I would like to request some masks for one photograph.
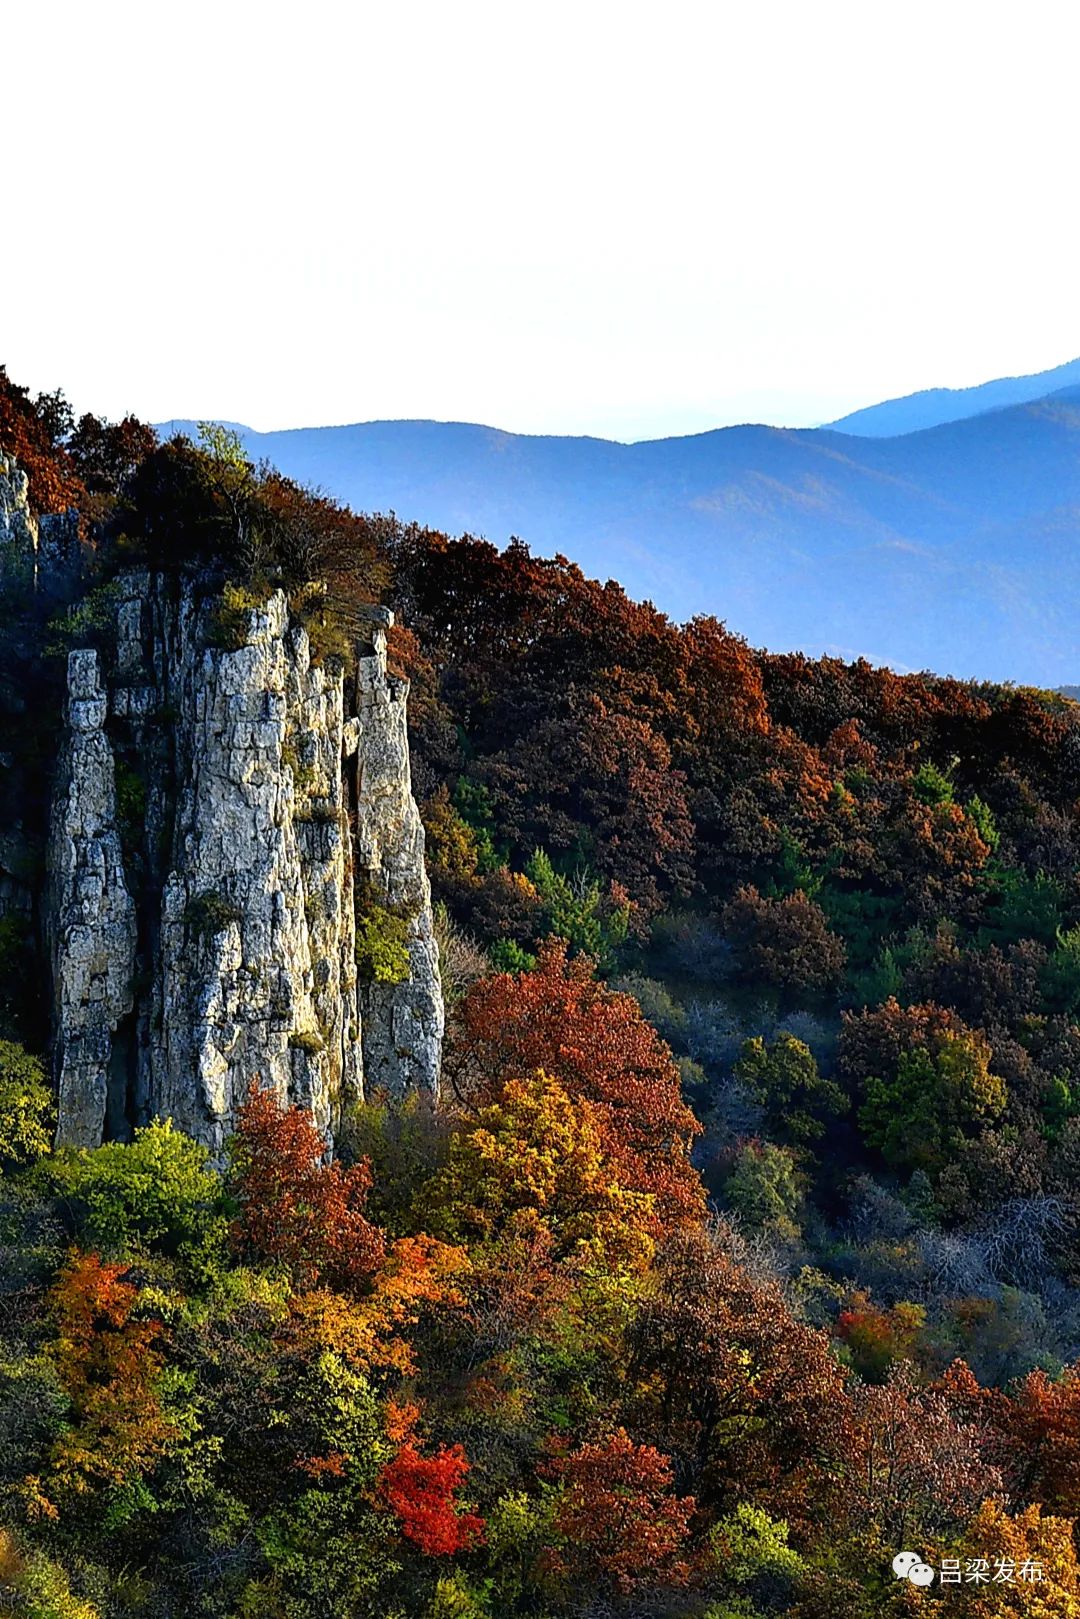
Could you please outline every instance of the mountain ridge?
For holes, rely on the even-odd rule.
[[[757,645],[844,656],[968,677],[1056,686],[1076,683],[1080,643],[1069,604],[1080,592],[1080,387],[893,438],[863,437],[830,429],[787,429],[750,424],[631,444],[592,438],[519,435],[477,424],[412,420],[259,433],[240,428],[247,451],[363,510],[388,511],[450,533],[482,534],[500,544],[516,534],[541,555],[564,554],[601,578],[615,578],[633,595],[648,598],[676,619],[712,612]]]
[[[925,389],[860,408],[824,425],[830,428],[853,436],[888,437],[898,436],[1017,404],[1029,403],[1080,383],[1080,357],[1047,370],[1012,377],[991,379],[983,383],[956,389],[942,387]]]

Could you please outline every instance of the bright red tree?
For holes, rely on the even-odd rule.
[[[400,1522],[402,1534],[428,1556],[451,1556],[475,1544],[483,1536],[484,1520],[476,1515],[459,1511],[455,1496],[467,1474],[469,1465],[461,1445],[441,1450],[429,1457],[424,1456],[408,1441],[381,1473],[380,1486],[383,1497]]]

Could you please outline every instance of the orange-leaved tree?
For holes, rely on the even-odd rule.
[[[410,1376],[417,1370],[411,1332],[425,1315],[461,1308],[466,1303],[458,1285],[470,1266],[465,1250],[441,1242],[427,1235],[398,1238],[388,1251],[364,1298],[348,1297],[325,1288],[297,1294],[290,1300],[288,1317],[278,1336],[280,1341],[305,1353],[333,1352],[349,1364],[368,1371],[374,1368]]]
[[[28,477],[30,504],[37,513],[61,512],[85,504],[87,492],[60,438],[70,418],[70,411],[61,395],[31,397],[26,389],[10,381],[5,367],[0,366],[0,450],[13,456]]]
[[[509,1079],[497,1100],[490,1102],[452,1139],[450,1161],[426,1190],[433,1217],[453,1235],[495,1242],[512,1228],[520,1235],[531,1225],[541,1226],[552,1237],[551,1258],[578,1263],[639,1266],[648,1262],[654,1248],[647,1231],[653,1220],[653,1197],[620,1185],[618,1170],[604,1149],[604,1115],[595,1102],[570,1096],[561,1084],[540,1071],[526,1079]]]
[[[1080,1573],[1070,1519],[1044,1515],[1038,1503],[1011,1517],[998,1500],[986,1500],[968,1525],[962,1544],[952,1550],[953,1559],[960,1564],[962,1582],[958,1590],[957,1612],[965,1619],[1071,1619],[1080,1612]],[[971,1569],[981,1570],[981,1578],[971,1579]]]
[[[133,1316],[139,1290],[124,1278],[124,1266],[103,1264],[97,1255],[74,1252],[51,1290],[50,1301],[56,1336],[47,1351],[69,1403],[67,1424],[51,1448],[46,1486],[61,1501],[84,1496],[100,1488],[119,1489],[152,1468],[174,1430],[163,1413],[156,1386],[164,1361],[156,1345],[162,1329],[158,1321]],[[48,1517],[56,1514],[46,1497],[38,1499]]]
[[[1010,1479],[1015,1497],[1026,1503],[1040,1502],[1049,1510],[1072,1517],[1080,1514],[1080,1364],[1073,1364],[1056,1381],[1040,1369],[1032,1370],[1013,1391],[1013,1398],[997,1403],[997,1417],[1007,1440]]]
[[[704,1206],[700,1178],[690,1159],[690,1148],[701,1127],[681,1097],[679,1072],[669,1049],[642,1014],[633,997],[611,991],[596,979],[588,958],[569,959],[564,941],[550,939],[541,947],[533,972],[496,974],[473,985],[461,1003],[450,1065],[460,1087],[481,1106],[498,1101],[508,1080],[526,1080],[540,1070],[559,1083],[570,1098],[583,1098],[595,1106],[602,1147],[624,1189],[653,1196],[655,1232],[699,1222]]]

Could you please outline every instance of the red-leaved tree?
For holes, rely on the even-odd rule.
[[[232,1230],[235,1247],[263,1258],[282,1261],[289,1266],[299,1287],[310,1288],[322,1284],[350,1289],[367,1281],[378,1268],[386,1251],[383,1233],[363,1213],[372,1178],[366,1161],[344,1168],[339,1162],[324,1163],[325,1144],[307,1113],[299,1108],[283,1109],[270,1092],[253,1085],[237,1116],[237,1132],[229,1145],[231,1189],[241,1208]]]
[[[484,1531],[484,1519],[459,1510],[455,1497],[467,1474],[469,1465],[462,1446],[456,1445],[427,1458],[408,1441],[382,1472],[379,1483],[382,1496],[399,1521],[403,1536],[431,1556],[454,1555],[477,1543]]]
[[[624,1595],[649,1586],[685,1584],[690,1568],[683,1554],[695,1501],[691,1497],[679,1498],[670,1493],[674,1475],[669,1459],[651,1445],[635,1444],[623,1429],[598,1442],[582,1445],[556,1465],[563,1489],[554,1520],[561,1542],[544,1556],[549,1571],[592,1586],[608,1587]]]
[[[594,978],[592,964],[585,958],[568,959],[565,943],[550,939],[539,950],[535,971],[518,974],[502,973],[484,979],[471,988],[459,1008],[459,1030],[448,1065],[481,1106],[499,1100],[507,1080],[528,1080],[541,1069],[571,1096],[593,1102],[601,1128],[603,1149],[626,1190],[653,1194],[658,1231],[699,1222],[704,1208],[700,1178],[690,1159],[691,1143],[701,1127],[681,1097],[679,1073],[671,1053],[631,996],[613,992]]]

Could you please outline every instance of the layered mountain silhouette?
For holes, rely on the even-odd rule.
[[[712,612],[758,646],[867,658],[896,667],[1054,687],[1076,683],[1080,667],[1080,385],[1045,398],[892,438],[864,437],[831,429],[793,430],[748,426],[629,445],[591,438],[522,436],[470,424],[402,420],[261,434],[240,428],[249,453],[366,511],[388,511],[452,533],[482,534],[500,544],[516,534],[541,555],[564,554],[594,576],[617,579],[633,596],[648,598],[677,619]]]
[[[1080,359],[1074,359],[1050,370],[1016,377],[995,379],[979,385],[960,389],[934,388],[869,406],[851,413],[827,425],[839,431],[860,436],[883,437],[909,433],[1011,405],[1030,402],[1067,388],[1080,386]]]

